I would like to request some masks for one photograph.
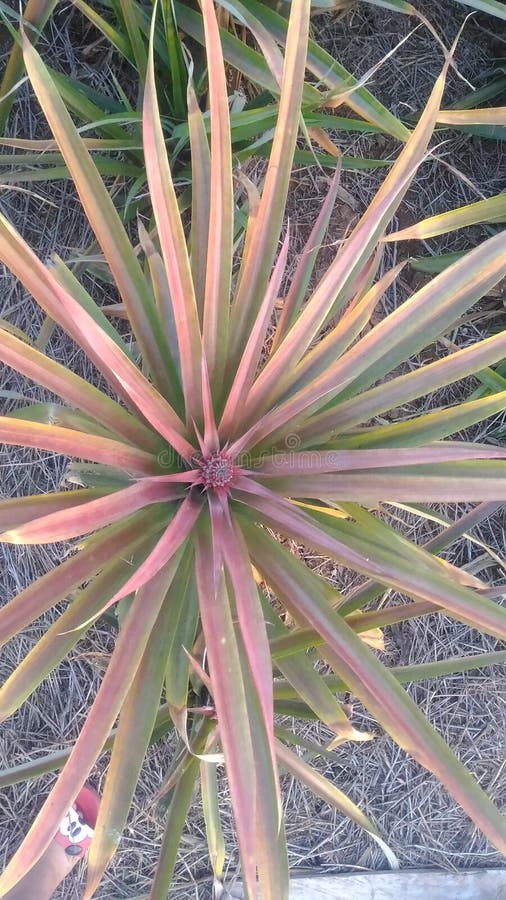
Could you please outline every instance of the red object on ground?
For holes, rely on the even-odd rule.
[[[85,784],[77,796],[72,806],[62,821],[54,839],[59,844],[64,847],[67,854],[81,859],[89,848],[93,835],[93,831],[97,821],[100,799],[98,792],[90,784]]]

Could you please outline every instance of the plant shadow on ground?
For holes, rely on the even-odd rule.
[[[366,744],[346,744],[335,753],[338,761],[320,760],[321,770],[376,820],[403,866],[456,868],[501,865],[501,859],[437,783],[381,733],[368,715],[351,698],[356,726],[377,732],[377,740]],[[500,807],[506,793],[501,737],[505,732],[504,685],[499,669],[475,672],[412,686],[410,694]],[[0,730],[0,765],[6,766],[69,744],[77,735],[99,682],[113,638],[108,624],[95,625],[73,654]],[[439,160],[424,164],[399,213],[399,228],[426,216],[502,190],[506,157],[501,144],[443,130]],[[384,857],[366,835],[286,775],[283,784],[290,863],[294,869],[344,872],[384,866]],[[96,896],[101,900],[139,897],[149,890],[163,823],[151,800],[161,784],[174,748],[168,738],[148,754],[126,832],[119,850]],[[42,258],[55,248],[66,259],[89,242],[89,235],[71,186],[63,181],[49,187],[36,186],[35,195],[2,191],[1,205]],[[358,76],[391,49],[411,27],[408,19],[362,6],[342,21],[328,15],[313,22],[319,40]],[[390,665],[424,662],[451,655],[495,649],[496,642],[442,616],[432,616],[386,630],[384,658]],[[426,30],[421,28],[376,75],[371,90],[401,118],[421,105],[439,69],[441,57]],[[22,450],[1,460],[1,497],[57,489],[65,469],[65,460],[55,455]],[[204,862],[207,852],[203,819],[196,803],[186,825],[172,897],[210,897],[212,877]],[[0,857],[2,864],[18,844],[53,780],[49,776],[4,791],[0,800]],[[58,544],[40,548],[1,546],[0,598],[2,602],[61,558],[66,549]],[[462,73],[472,84],[497,56],[505,55],[506,42],[492,34],[485,16],[467,24],[456,57]],[[293,251],[296,256],[329,184],[317,168],[295,172],[288,212],[295,231]],[[1,315],[34,336],[41,324],[40,312],[7,274],[3,274]],[[71,71],[80,57],[71,14],[58,16],[50,34],[61,71]],[[26,94],[11,121],[11,133],[42,137],[47,133],[37,106]],[[381,173],[345,172],[342,183],[362,212],[381,180]],[[25,654],[53,618],[49,613],[2,653],[1,679]],[[408,249],[410,253],[447,252],[464,248],[484,235],[479,226]],[[432,0],[422,9],[449,45],[466,13],[454,3],[448,15]],[[491,562],[480,548],[463,539],[446,557],[476,573]],[[340,149],[358,154],[372,148],[387,158],[396,148],[373,138],[338,135],[334,137]],[[499,555],[504,551],[504,513],[500,513],[472,532]],[[91,367],[69,342],[54,334],[52,347],[55,357],[90,378]],[[479,305],[484,317],[464,325],[459,332],[461,343],[491,328],[486,311],[501,312],[500,298]],[[406,534],[421,543],[438,531],[437,527],[390,508],[384,515],[402,515]],[[302,548],[292,548],[339,586],[347,585],[349,574]],[[228,866],[233,874],[238,862],[226,784],[222,784],[223,823],[229,851]],[[0,386],[31,400],[51,398],[10,372]],[[339,240],[356,213],[344,200],[330,240]],[[302,736],[322,744],[333,736],[310,721],[297,725]],[[83,871],[59,892],[69,900],[82,896]],[[452,72],[446,97],[451,101],[469,90]],[[106,66],[87,67],[91,82],[106,78]],[[490,581],[504,581],[504,572],[497,565],[486,570]],[[108,761],[105,755],[93,776],[99,787]],[[479,430],[480,437],[503,422],[500,416]],[[414,275],[406,270],[403,288],[409,293]],[[438,510],[453,520],[455,507]],[[395,304],[404,297],[391,295],[386,303]],[[493,318],[494,327],[505,327],[501,317]]]

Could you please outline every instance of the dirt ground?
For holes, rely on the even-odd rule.
[[[320,760],[317,766],[375,820],[403,867],[461,868],[505,865],[500,857],[432,777],[409,759],[355,702],[354,723],[378,734],[373,742],[340,747],[335,762]],[[498,667],[408,687],[419,706],[500,807],[506,800],[504,673]],[[109,625],[97,624],[71,656],[0,730],[0,768],[67,746],[76,737],[99,683],[114,637]],[[445,142],[422,168],[398,216],[401,225],[481,197],[498,193],[505,188],[506,156],[503,144],[445,130],[439,138]],[[291,867],[300,871],[347,872],[387,867],[380,849],[339,814],[284,775],[283,792]],[[152,801],[172,756],[173,746],[169,738],[149,752],[121,847],[96,897],[102,900],[143,897],[148,891],[162,832],[162,817]],[[66,182],[32,186],[29,193],[1,189],[0,206],[43,259],[54,249],[67,260],[89,243],[90,235],[71,187]],[[413,28],[413,20],[362,4],[342,19],[329,15],[314,20],[315,37],[357,76],[363,74]],[[443,59],[435,41],[422,26],[376,74],[370,88],[398,117],[407,117],[423,105]],[[496,649],[498,643],[440,615],[391,627],[386,634],[385,662],[393,665],[426,662],[452,655]],[[470,90],[463,78],[479,88],[492,67],[506,64],[506,31],[499,22],[480,15],[467,23],[455,56],[463,79],[451,72],[445,101],[449,104]],[[66,460],[53,454],[10,449],[0,457],[0,498],[57,489],[65,471]],[[210,898],[212,885],[202,816],[197,796],[184,833],[172,897]],[[0,866],[11,855],[55,778],[46,776],[3,791],[0,797]],[[0,601],[5,602],[40,573],[60,561],[67,548],[58,544],[37,548],[0,546]],[[69,39],[75,32],[74,13],[65,6],[50,30],[52,58],[62,71],[87,76],[95,87],[111,85],[110,69],[82,64],[81,48]],[[296,254],[325,194],[328,178],[317,168],[295,173],[289,206]],[[36,337],[43,316],[7,272],[0,271],[0,315]],[[330,240],[334,240],[370,200],[382,176],[377,172],[344,172],[343,185],[355,201],[355,210],[343,202],[332,225]],[[448,558],[493,582],[505,581],[504,571],[477,546],[464,539],[449,550]],[[458,3],[426,1],[418,5],[449,45],[468,11]],[[54,618],[53,611],[4,648],[0,663],[0,678],[6,677]],[[11,119],[10,134],[39,137],[47,134],[40,112],[26,90]],[[391,156],[398,150],[394,141],[336,133],[335,141],[346,154]],[[11,372],[1,372],[0,389],[20,395],[8,399],[0,393],[0,409],[51,397]],[[475,244],[486,232],[479,227],[414,248],[419,253],[447,252]],[[472,532],[500,556],[504,554],[505,517],[502,511]],[[63,336],[54,334],[50,351],[82,374],[92,376],[91,367]],[[223,821],[228,847],[227,867],[231,879],[239,866],[226,787],[223,783]],[[474,321],[460,337],[471,341],[492,327],[504,327],[500,300],[494,300],[494,318]],[[403,515],[402,532],[420,542],[438,529]],[[83,866],[58,896],[70,900],[83,896]],[[297,723],[301,734],[323,743],[332,735],[311,722]],[[342,586],[348,575],[312,556],[310,563]],[[413,288],[409,270],[398,292],[387,299],[387,306],[395,304]],[[108,761],[104,756],[94,773],[94,782],[100,789]],[[481,438],[504,424],[501,415],[478,431]],[[444,511],[451,519],[465,510],[451,507]],[[394,246],[384,265],[390,264],[397,251]]]

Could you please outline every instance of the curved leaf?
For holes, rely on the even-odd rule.
[[[168,349],[163,335],[157,327],[153,300],[127,234],[112,200],[99,175],[91,157],[83,143],[60,96],[38,54],[24,37],[23,50],[25,63],[29,77],[45,115],[71,174],[84,209],[110,267],[123,300],[128,310],[129,318],[147,364],[158,387],[163,388],[172,373],[167,363]]]
[[[506,853],[506,821],[466,768],[457,758],[396,680],[337,613],[330,608],[322,596],[319,585],[321,580],[302,563],[258,529],[253,546],[255,564],[291,613],[313,627],[326,641],[324,655],[336,673],[378,719],[388,733],[424,767],[435,773],[468,814],[480,827],[494,845]]]
[[[148,505],[173,500],[182,494],[177,482],[181,482],[181,476],[172,476],[177,484],[167,482],[168,476],[160,478],[146,478],[128,487],[113,492],[70,509],[65,509],[45,515],[26,524],[1,534],[1,540],[12,543],[41,543],[65,540],[88,533],[125,517]]]
[[[456,209],[433,216],[413,225],[396,232],[391,233],[383,238],[384,242],[399,240],[423,240],[460,229],[472,225],[482,223],[501,223],[506,221],[506,192],[498,195],[463,206]]]
[[[366,831],[382,850],[391,868],[397,869],[399,864],[395,856],[386,843],[381,837],[376,827],[346,795],[327,779],[320,774],[281,742],[277,740],[276,744],[277,754],[280,765],[293,775],[305,783],[313,792],[332,805]]]
[[[87,896],[92,896],[109,862],[116,850],[125,825],[142,764],[154,727],[164,680],[167,642],[170,638],[172,627],[172,606],[167,592],[122,707],[92,842],[88,858]],[[183,546],[175,559],[180,560],[184,551]],[[173,578],[178,578],[176,570]]]
[[[166,151],[156,92],[154,69],[153,36],[155,20],[153,15],[151,30],[151,40],[143,104],[143,140],[147,179],[173,306],[178,340],[181,373],[187,420],[199,420],[201,409],[200,382],[201,366],[201,340],[195,294],[183,228]]]
[[[342,564],[413,597],[444,607],[463,621],[468,621],[473,625],[477,624],[484,631],[503,639],[506,635],[506,612],[503,608],[463,586],[453,583],[441,569],[432,569],[434,561],[428,555],[426,569],[418,571],[392,548],[377,547],[358,533],[336,536],[328,531],[328,526],[316,525],[309,516],[258,484],[253,490],[244,478],[241,485],[247,493],[243,495],[250,505],[262,515],[269,526],[299,540],[329,555]],[[333,531],[337,527],[334,520]],[[250,541],[252,536],[248,530]]]
[[[209,108],[212,121],[211,138],[209,220],[205,293],[203,312],[203,343],[209,375],[212,381],[219,385],[223,377],[228,351],[228,328],[231,286],[234,220],[233,211],[232,158],[227,84],[214,5],[210,0],[202,0],[201,6],[204,23],[209,89]]]
[[[177,566],[174,559],[140,592],[136,603],[143,608],[141,617],[133,604],[121,630],[99,692],[90,711],[66,765],[32,825],[21,846],[16,852],[0,877],[0,888],[6,894],[38,860],[49,845],[61,821],[86,779],[100,753],[125,699],[142,657],[150,634],[154,626],[166,592]]]

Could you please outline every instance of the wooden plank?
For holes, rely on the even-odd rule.
[[[413,870],[398,872],[372,872],[349,875],[308,876],[300,878],[292,877],[290,889],[290,900],[506,900],[506,869],[475,869],[466,871],[454,872],[427,870]],[[240,900],[245,896],[238,884],[231,889],[229,894],[230,900]]]
[[[456,872],[416,871],[368,873],[357,875],[349,875],[314,877],[299,879],[293,878],[290,891],[290,900],[404,900],[479,900],[506,900],[506,870],[474,870]]]

